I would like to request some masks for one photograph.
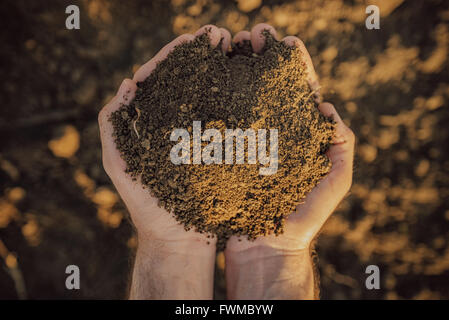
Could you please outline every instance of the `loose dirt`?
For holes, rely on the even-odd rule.
[[[282,234],[285,219],[330,170],[331,164],[325,153],[329,146],[334,128],[332,120],[320,114],[306,79],[307,75],[301,52],[298,48],[291,48],[273,38],[269,33],[265,32],[266,46],[260,54],[253,53],[249,42],[234,45],[231,52],[224,55],[219,47],[211,48],[206,34],[176,48],[156,68],[148,78],[139,83],[135,98],[128,106],[124,105],[111,115],[116,145],[127,165],[126,171],[135,179],[141,179],[142,183],[176,219],[190,229],[218,236],[218,247],[223,248],[230,235],[244,235],[251,239],[272,233]],[[243,130],[278,129],[278,168],[275,174],[261,176],[259,169],[267,166],[260,163],[249,165],[246,150],[244,164],[225,164],[225,130],[238,128]],[[177,128],[185,128],[191,134],[194,121],[201,121],[203,131],[211,128],[218,129],[222,134],[223,162],[218,164],[173,164],[170,158],[170,151],[177,141],[170,141],[171,132]],[[270,140],[267,134],[267,156],[270,150]],[[206,146],[209,142],[202,142],[202,148]],[[245,140],[245,151],[249,145]]]

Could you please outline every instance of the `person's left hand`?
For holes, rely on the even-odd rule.
[[[252,242],[243,236],[239,237],[234,236],[229,239],[225,252],[228,290],[228,298],[268,297],[295,298],[301,297],[309,298],[313,297],[312,290],[306,290],[298,296],[298,292],[305,288],[311,288],[311,280],[310,245],[328,218],[349,190],[352,183],[352,174],[355,137],[353,133],[344,123],[331,103],[322,103],[317,107],[324,116],[332,117],[336,124],[336,132],[327,154],[333,164],[331,170],[307,196],[291,215],[286,218],[283,234],[277,236],[273,234],[259,237]],[[265,44],[265,38],[261,32],[268,30],[277,39],[276,32],[272,26],[265,24],[258,24],[250,32],[246,31],[239,32],[234,38],[235,42],[250,40],[254,52],[259,52]],[[313,90],[319,90],[318,79],[313,66],[312,61],[303,43],[298,37],[289,36],[282,39],[287,45],[298,47],[302,52],[307,69],[309,86]],[[245,286],[243,278],[253,278],[254,286]],[[288,278],[291,286],[286,285]],[[291,283],[298,283],[296,287]]]
[[[233,237],[228,241],[226,253],[228,255],[257,246],[283,250],[301,250],[308,249],[310,244],[324,223],[349,190],[352,182],[352,171],[355,137],[351,129],[347,127],[341,119],[333,106],[329,103],[322,103],[317,107],[324,116],[332,117],[336,124],[336,132],[327,154],[332,163],[332,169],[306,197],[303,204],[299,205],[294,213],[288,216],[283,234],[278,236],[272,235],[257,238],[255,241],[249,241],[242,237]],[[262,31],[267,30],[277,39],[276,31],[272,26],[263,23],[255,26],[250,32],[242,31],[235,35],[234,42],[249,40],[255,52],[259,52],[263,48],[265,41]],[[294,36],[287,36],[281,40],[288,45],[298,47],[303,54],[308,73],[308,82],[312,90],[319,91],[319,83],[309,54],[302,41]]]

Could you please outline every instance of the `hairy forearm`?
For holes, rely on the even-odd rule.
[[[264,247],[254,247],[247,250],[227,256],[226,262],[227,292],[229,299],[314,299],[314,274],[309,250],[293,251],[288,252],[275,249],[268,249]]]
[[[151,240],[140,241],[136,254],[130,290],[130,299],[212,299],[213,295],[213,279],[215,256],[211,251],[211,245],[204,246],[200,245],[192,249],[188,244],[178,243],[170,243]]]

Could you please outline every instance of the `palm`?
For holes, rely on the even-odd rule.
[[[349,188],[350,182],[342,170],[343,166],[339,165],[334,165],[331,171],[306,197],[303,204],[297,206],[296,211],[289,215],[282,234],[277,236],[273,234],[264,237],[260,237],[253,241],[243,238],[232,237],[227,244],[227,252],[237,252],[246,250],[255,247],[267,247],[275,249],[288,250],[298,250],[307,249],[313,239],[332,211],[333,211]]]
[[[103,152],[103,161],[104,167],[129,210],[133,222],[137,229],[143,233],[150,234],[158,239],[181,240],[190,240],[206,239],[206,236],[192,231],[185,233],[183,226],[177,222],[175,218],[168,212],[164,209],[158,206],[158,200],[150,194],[149,190],[144,188],[140,181],[133,181],[131,177],[125,172],[126,164],[116,147],[112,134],[113,130],[112,124],[107,120],[110,114],[119,108],[121,104],[131,101],[134,96],[136,88],[136,83],[130,79],[124,81],[117,95],[103,110],[100,114],[100,121]]]

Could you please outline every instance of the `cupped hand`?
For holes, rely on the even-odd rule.
[[[119,109],[121,105],[128,105],[134,98],[138,82],[144,81],[156,67],[159,62],[165,59],[170,52],[178,45],[191,41],[196,37],[204,33],[208,34],[211,45],[216,47],[222,38],[221,46],[225,52],[228,48],[232,39],[227,30],[210,25],[206,25],[198,30],[195,34],[183,34],[165,46],[149,61],[140,67],[135,73],[132,79],[124,79],[116,95],[99,113],[99,122],[102,146],[103,166],[129,210],[132,221],[137,231],[139,242],[151,239],[173,244],[178,247],[207,246],[215,253],[215,239],[207,238],[207,235],[198,233],[193,230],[185,231],[183,225],[176,221],[172,214],[158,206],[158,200],[150,194],[149,190],[144,188],[138,178],[136,182],[125,172],[126,164],[116,147],[113,135],[113,127],[109,119],[111,113]]]
[[[277,236],[273,234],[268,236],[260,237],[253,241],[249,241],[246,237],[231,237],[227,243],[225,254],[227,259],[236,257],[240,254],[247,254],[251,251],[263,256],[265,251],[271,255],[277,253],[292,253],[308,249],[312,241],[320,230],[325,222],[349,190],[352,183],[353,158],[355,137],[353,133],[344,123],[331,103],[320,103],[318,108],[324,116],[332,117],[336,123],[336,132],[327,154],[332,163],[331,171],[306,197],[303,204],[299,205],[294,213],[288,216],[285,225],[283,234]],[[238,42],[249,40],[255,53],[263,49],[265,39],[262,33],[266,29],[277,39],[276,29],[267,24],[258,24],[250,31],[241,31],[234,36],[233,41]],[[282,39],[288,45],[298,47],[303,54],[307,68],[309,85],[313,91],[319,92],[319,83],[310,56],[301,40],[293,36],[288,36]],[[317,102],[321,102],[319,94],[316,94]]]

